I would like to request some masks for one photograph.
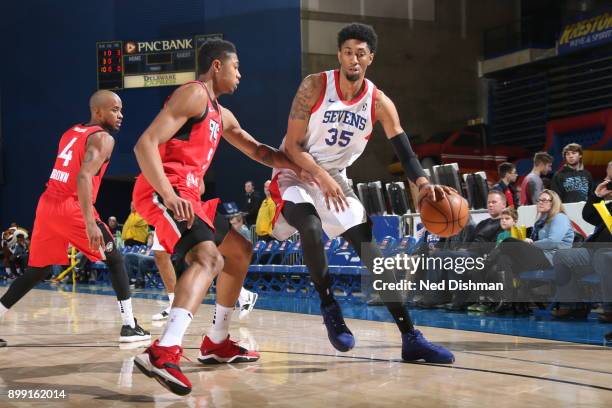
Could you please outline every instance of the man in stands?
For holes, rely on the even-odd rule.
[[[551,172],[553,159],[551,155],[545,152],[537,152],[534,156],[534,165],[532,170],[525,178],[521,186],[520,205],[534,205],[539,197],[539,195],[544,188],[542,178],[542,176]]]
[[[517,179],[517,172],[516,167],[511,163],[505,162],[499,165],[498,170],[500,181],[492,187],[492,190],[500,191],[505,194],[507,205],[510,207],[518,208],[519,204],[519,197],[517,192],[515,183]]]
[[[555,173],[552,180],[551,189],[557,193],[563,203],[571,203],[575,202],[586,201],[589,194],[592,190],[593,186],[593,180],[589,171],[585,169],[582,161],[583,153],[581,145],[574,143],[570,143],[563,148],[563,152],[564,166]]]

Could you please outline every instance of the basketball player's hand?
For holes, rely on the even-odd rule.
[[[447,195],[445,194],[457,193],[457,191],[450,187],[443,185],[427,184],[421,188],[420,188],[418,196],[418,202],[420,203],[423,198],[427,197],[433,201],[437,201],[442,199]]]
[[[315,177],[309,172],[303,169],[300,169],[299,173],[297,173],[299,179],[304,182],[308,184],[318,185],[318,183]]]
[[[337,213],[343,211],[350,206],[349,205],[347,199],[338,183],[326,172],[322,172],[320,176],[316,179],[325,198],[326,205],[328,209],[331,209],[330,201],[332,204]]]
[[[187,221],[187,228],[189,229],[193,224],[195,218],[194,215],[193,207],[191,202],[182,198],[175,194],[167,198],[164,198],[164,203],[168,209],[172,211],[174,218],[178,221]]]
[[[91,222],[86,224],[86,233],[89,241],[90,249],[95,251],[100,249],[103,245],[103,238],[101,230],[95,222]]]

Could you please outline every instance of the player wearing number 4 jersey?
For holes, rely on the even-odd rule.
[[[221,137],[253,159],[271,167],[290,168],[299,173],[300,169],[281,152],[258,142],[240,126],[233,114],[217,102],[219,95],[234,93],[240,79],[236,49],[232,43],[221,40],[209,40],[199,49],[198,66],[201,71],[198,80],[185,84],[173,93],[164,107],[136,144],[135,153],[142,172],[135,185],[133,196],[136,209],[148,223],[154,225],[159,241],[167,252],[185,260],[188,266],[178,278],[166,328],[160,340],[156,340],[144,353],[135,357],[135,364],[140,370],[176,394],[183,395],[190,393],[192,385],[180,369],[179,361],[183,351],[181,345],[184,334],[213,280],[217,275],[215,312],[212,327],[201,343],[199,361],[203,363],[246,362],[258,360],[259,354],[240,347],[229,338],[228,330],[233,309],[241,289],[250,259],[251,245],[245,238],[231,228],[224,237],[216,238],[214,223],[217,202],[200,202],[199,185],[210,165]]]
[[[440,197],[451,190],[447,187],[431,185],[421,167],[400,124],[395,105],[365,77],[366,69],[373,61],[378,38],[371,26],[351,23],[338,33],[338,51],[339,69],[308,76],[303,81],[294,99],[289,118],[287,134],[281,147],[295,163],[315,177],[319,186],[302,183],[290,169],[275,169],[270,190],[277,205],[277,214],[273,234],[279,239],[285,239],[297,229],[302,240],[303,258],[321,300],[321,311],[330,341],[337,350],[345,352],[353,348],[355,343],[354,336],[345,324],[340,307],[334,299],[322,238],[323,230],[331,237],[342,235],[354,248],[369,271],[373,272],[373,259],[383,257],[372,236],[372,228],[363,206],[350,187],[346,177],[346,170],[363,152],[376,121],[380,121],[387,137],[391,141],[409,179],[417,184],[421,197]],[[381,292],[381,298],[395,320],[402,335],[402,358],[407,361],[422,360],[434,363],[452,363],[454,358],[451,352],[442,347],[427,342],[419,331],[414,328],[398,291]],[[387,270],[379,277],[388,282],[397,282],[392,270]]]
[[[108,91],[97,91],[90,99],[91,120],[86,124],[77,124],[64,133],[59,142],[58,154],[45,191],[39,199],[31,242],[28,270],[14,282],[0,300],[0,317],[38,283],[49,275],[51,265],[68,264],[68,248],[69,242],[92,261],[104,261],[109,269],[113,287],[116,293],[123,324],[118,341],[127,342],[150,340],[150,334],[139,326],[133,316],[129,287],[129,281],[121,255],[116,248],[110,230],[100,219],[94,205],[102,179],[108,165],[115,141],[110,133],[118,131],[123,118],[121,100],[115,93]]]

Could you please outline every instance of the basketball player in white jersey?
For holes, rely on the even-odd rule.
[[[391,142],[410,180],[418,186],[420,198],[428,196],[434,199],[452,191],[447,187],[430,184],[400,124],[398,114],[393,102],[370,81],[365,78],[367,67],[372,63],[378,39],[372,27],[355,23],[345,26],[338,34],[338,58],[341,68],[308,76],[303,81],[294,98],[288,122],[288,130],[281,147],[294,162],[316,178],[318,185],[303,183],[291,170],[275,169],[270,190],[277,205],[277,217],[273,233],[279,239],[285,239],[297,229],[302,240],[303,258],[321,300],[321,310],[331,343],[337,350],[345,352],[354,347],[355,339],[345,324],[341,310],[333,295],[326,257],[321,236],[323,231],[330,237],[341,235],[352,245],[369,271],[373,271],[373,259],[382,255],[372,236],[372,228],[363,206],[347,182],[346,169],[363,153],[376,121],[380,121],[387,137]],[[402,334],[402,359],[406,361],[424,360],[431,363],[453,363],[454,355],[443,347],[430,343],[415,328],[398,292],[388,290],[380,296],[397,324]],[[380,277],[387,282],[396,281],[393,271],[387,271]]]

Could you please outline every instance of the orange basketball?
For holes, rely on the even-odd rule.
[[[455,192],[450,194],[446,194],[445,198],[434,201],[427,197],[423,198],[420,203],[420,211],[421,219],[425,227],[430,233],[435,234],[441,237],[449,237],[458,234],[465,226],[468,222],[469,216],[467,201],[460,195]]]

